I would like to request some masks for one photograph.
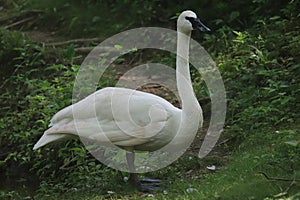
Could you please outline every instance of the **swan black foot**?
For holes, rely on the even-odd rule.
[[[137,174],[130,174],[129,182],[134,186],[136,187],[138,191],[143,192],[150,192],[159,191],[163,190],[162,185],[162,181],[158,179],[144,178],[139,178],[138,179]]]
[[[162,190],[161,185],[161,180],[157,179],[143,178],[138,178],[138,176],[135,169],[134,162],[134,153],[130,152],[126,152],[126,157],[128,165],[128,168],[131,173],[130,172],[129,182],[135,186],[139,191],[144,192],[150,192]]]
[[[139,178],[136,186],[139,191],[144,192],[148,192],[159,191],[163,190],[162,185],[161,186],[162,182],[162,181],[158,179],[142,178],[140,180]]]

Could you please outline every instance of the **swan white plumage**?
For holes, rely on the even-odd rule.
[[[183,11],[179,17],[177,23],[177,30],[178,34],[177,43],[176,76],[177,88],[182,105],[182,109],[177,108],[163,98],[152,94],[125,88],[115,87],[110,87],[98,90],[84,99],[63,109],[53,116],[50,125],[51,126],[34,146],[34,150],[39,148],[49,143],[70,137],[83,137],[92,140],[103,142],[108,140],[112,143],[129,151],[139,150],[146,151],[153,151],[158,149],[169,143],[179,131],[181,136],[177,138],[178,142],[183,139],[184,135],[195,129],[202,125],[202,110],[195,96],[192,86],[189,67],[189,43],[192,30],[197,28],[204,32],[211,30],[203,25],[194,12],[190,11]],[[133,126],[127,115],[116,115],[111,108],[112,95],[119,100],[112,105],[115,110],[122,111],[129,98],[131,106],[130,111],[131,116],[139,126]],[[75,111],[77,119],[73,119]],[[98,132],[100,124],[102,131]],[[133,160],[129,155],[128,160]]]

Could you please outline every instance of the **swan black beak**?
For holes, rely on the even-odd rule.
[[[199,18],[187,17],[185,18],[190,21],[194,29],[198,29],[203,32],[210,32],[211,30],[201,22]]]
[[[201,22],[199,18],[196,18],[194,22],[193,27],[194,28],[198,29],[203,32],[210,32],[211,30]]]

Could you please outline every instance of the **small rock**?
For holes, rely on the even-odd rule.
[[[126,182],[130,179],[129,178],[125,176],[124,178],[123,176],[123,181]]]
[[[199,191],[195,188],[187,188],[186,191],[188,193],[197,192]]]
[[[210,166],[205,167],[209,170],[214,171],[216,170],[216,166],[214,165]]]

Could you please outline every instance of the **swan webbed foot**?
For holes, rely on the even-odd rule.
[[[133,186],[134,185],[137,189],[138,191],[143,192],[150,192],[159,191],[163,190],[162,185],[162,181],[158,179],[144,178],[139,178],[138,179],[137,174],[130,174],[130,176],[129,180]]]
[[[136,172],[134,164],[134,160],[135,154],[131,152],[126,152],[126,156],[129,172],[130,170],[129,182],[133,185],[141,192],[150,192],[163,190],[161,186],[162,181],[158,179],[142,178],[138,178],[138,174],[134,172]]]
[[[142,178],[140,180],[139,178],[136,186],[137,188],[140,192],[150,192],[159,191],[163,190],[162,185],[162,181],[158,179]]]

